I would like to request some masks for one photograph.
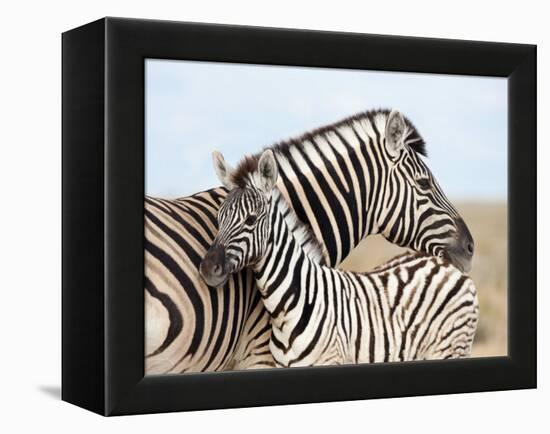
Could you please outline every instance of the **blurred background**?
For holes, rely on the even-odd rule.
[[[472,356],[490,356],[507,354],[507,98],[507,80],[501,78],[382,72],[320,68],[287,67],[201,62],[156,60],[147,59],[145,69],[146,141],[145,190],[147,195],[168,198],[184,196],[219,185],[210,161],[212,149],[220,149],[228,162],[235,164],[244,154],[256,152],[266,146],[364,110],[382,107],[398,109],[413,122],[426,142],[429,156],[427,163],[444,191],[460,212],[475,238],[476,250],[471,275],[477,287],[480,304],[480,319]],[[403,251],[380,237],[369,237],[342,264],[343,269],[366,271]]]

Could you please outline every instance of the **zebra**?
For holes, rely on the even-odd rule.
[[[426,155],[426,145],[414,125],[398,111],[380,110],[364,112],[271,146],[279,169],[278,189],[296,213],[300,221],[306,224],[323,247],[324,263],[335,267],[368,235],[380,233],[389,241],[412,250],[444,258],[465,271],[470,268],[474,244],[467,226],[444,194],[422,158]],[[146,343],[145,374],[173,373],[272,366],[273,362],[267,347],[271,333],[269,318],[249,270],[231,275],[223,288],[210,289],[199,275],[200,262],[216,235],[218,208],[233,185],[229,168],[218,153],[214,159],[221,176],[224,186],[175,200],[145,198],[145,337]],[[250,157],[247,164],[254,165],[259,155]]]
[[[201,264],[201,274],[209,285],[217,287],[224,284],[232,273],[251,267],[265,306],[270,315],[272,331],[269,347],[277,365],[284,367],[457,358],[469,356],[475,333],[479,312],[476,290],[471,278],[444,259],[423,254],[405,255],[369,273],[362,274],[334,269],[320,263],[323,257],[322,247],[311,233],[297,218],[277,189],[278,165],[271,150],[266,150],[254,166],[248,162],[233,180],[235,185],[219,209],[219,231]]]

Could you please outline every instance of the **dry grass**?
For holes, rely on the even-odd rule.
[[[470,274],[477,288],[480,306],[480,319],[472,352],[473,357],[507,355],[507,228],[506,203],[456,203],[457,208],[470,229],[475,242],[475,252],[473,266]],[[392,245],[380,236],[372,236],[362,242],[342,264],[342,268],[357,271],[366,271],[403,252],[402,248]]]

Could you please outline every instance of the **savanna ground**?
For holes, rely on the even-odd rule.
[[[477,288],[480,307],[480,318],[472,352],[473,357],[507,355],[507,226],[506,203],[488,203],[464,202],[455,204],[471,232],[475,242],[475,250],[472,269],[470,274]],[[404,251],[404,249],[391,244],[379,235],[368,238],[359,245],[342,264],[342,268],[355,271],[367,271]]]

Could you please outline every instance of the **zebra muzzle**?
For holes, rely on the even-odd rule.
[[[220,245],[214,244],[210,248],[201,262],[200,267],[200,274],[209,286],[216,287],[222,286],[228,280],[228,274],[226,271],[225,262],[226,256],[224,247]]]
[[[474,240],[468,228],[462,219],[458,219],[456,222],[457,230],[457,234],[456,241],[453,245],[446,249],[446,252],[449,260],[459,269],[464,272],[469,272],[471,269],[474,252]]]

